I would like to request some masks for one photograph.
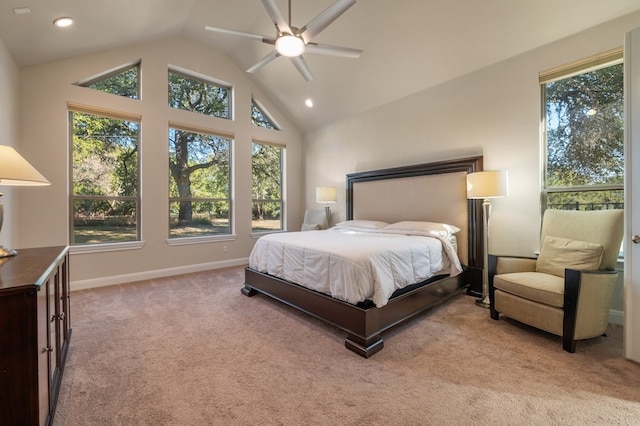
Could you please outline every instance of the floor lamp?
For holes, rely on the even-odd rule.
[[[8,146],[0,145],[0,186],[37,186],[48,185],[51,183],[45,178],[12,147]],[[16,250],[5,248],[0,244],[0,258],[17,255]],[[2,228],[3,216],[3,209],[1,201],[0,203],[0,232]]]
[[[337,202],[337,187],[332,187],[327,186],[323,187],[316,187],[316,202],[325,204],[326,229],[331,227],[331,214],[329,204]]]
[[[496,171],[484,171],[467,174],[467,199],[483,199],[483,216],[484,220],[483,235],[483,266],[482,297],[476,300],[476,304],[485,308],[489,308],[488,273],[488,250],[489,226],[491,211],[491,198],[503,197],[508,195],[508,175],[507,171],[500,170]]]

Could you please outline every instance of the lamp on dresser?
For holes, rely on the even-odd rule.
[[[316,187],[316,202],[325,204],[325,214],[326,218],[327,228],[331,227],[331,213],[329,205],[337,202],[337,188],[330,186],[326,186],[322,187]]]
[[[26,160],[12,147],[8,146],[0,145],[0,186],[37,186],[50,185],[50,182],[43,176]],[[6,248],[0,245],[0,258],[17,255],[16,250]],[[1,232],[3,219],[3,207],[0,201],[0,230]]]
[[[508,172],[504,170],[498,170],[494,171],[483,171],[467,174],[467,199],[483,199],[483,216],[484,220],[483,237],[483,269],[482,292],[482,297],[476,300],[476,304],[480,306],[488,309],[490,305],[489,300],[488,269],[488,250],[489,224],[491,212],[491,198],[503,197],[508,195]]]

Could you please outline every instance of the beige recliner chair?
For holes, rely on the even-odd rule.
[[[498,320],[500,314],[562,337],[564,350],[574,353],[576,341],[603,335],[607,329],[609,313],[614,288],[617,278],[615,267],[623,236],[623,210],[581,211],[546,210],[542,221],[540,254],[537,258],[527,258],[489,255],[489,289],[491,318]]]

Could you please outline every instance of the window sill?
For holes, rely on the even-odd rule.
[[[70,246],[69,251],[72,254],[84,254],[115,251],[130,250],[140,249],[145,245],[144,241],[132,241],[134,242],[112,243],[78,245]]]
[[[228,234],[224,235],[215,236],[193,237],[188,237],[167,239],[166,241],[169,246],[177,246],[186,245],[207,243],[225,241],[235,241],[237,237],[235,234]]]

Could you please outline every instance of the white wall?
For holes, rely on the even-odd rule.
[[[7,145],[12,146],[18,150],[18,95],[19,75],[18,68],[8,51],[4,43],[0,38],[0,145]],[[15,248],[18,240],[18,212],[19,192],[24,189],[0,185],[0,191],[3,195],[0,199],[4,212],[4,219],[0,236],[0,244],[8,248]]]
[[[339,203],[332,208],[336,222],[345,218],[345,173],[423,163],[460,157],[484,155],[484,170],[505,169],[509,171],[510,197],[493,200],[490,245],[489,252],[497,254],[504,253],[531,256],[539,247],[540,195],[541,170],[540,139],[541,96],[538,80],[539,72],[621,46],[626,32],[640,25],[640,13],[635,13],[571,37],[399,100],[304,135],[305,141],[306,205],[310,208],[317,207],[313,195],[314,187],[322,185],[335,185],[339,187]],[[379,84],[394,84],[390,81]]]
[[[143,249],[71,255],[71,285],[99,279],[107,283],[146,277],[159,273],[184,272],[214,265],[223,265],[246,260],[255,240],[251,238],[251,141],[255,139],[286,144],[287,171],[286,194],[288,223],[292,229],[299,227],[302,220],[302,146],[300,133],[269,101],[266,97],[228,57],[203,45],[181,38],[172,38],[20,69],[20,147],[36,168],[52,182],[51,186],[22,194],[20,205],[20,245],[25,246],[67,245],[69,239],[68,188],[69,165],[67,103],[72,102],[141,115],[141,176]],[[168,227],[168,124],[169,120],[235,135],[233,161],[235,181],[234,198],[237,240],[231,241],[175,246],[167,245]],[[177,66],[231,83],[234,88],[235,121],[209,117],[172,109],[167,106],[167,65]],[[141,100],[133,100],[77,86],[71,83],[141,59]],[[280,132],[251,125],[250,104],[252,92],[284,129]],[[228,246],[228,252],[223,254],[222,245]]]

